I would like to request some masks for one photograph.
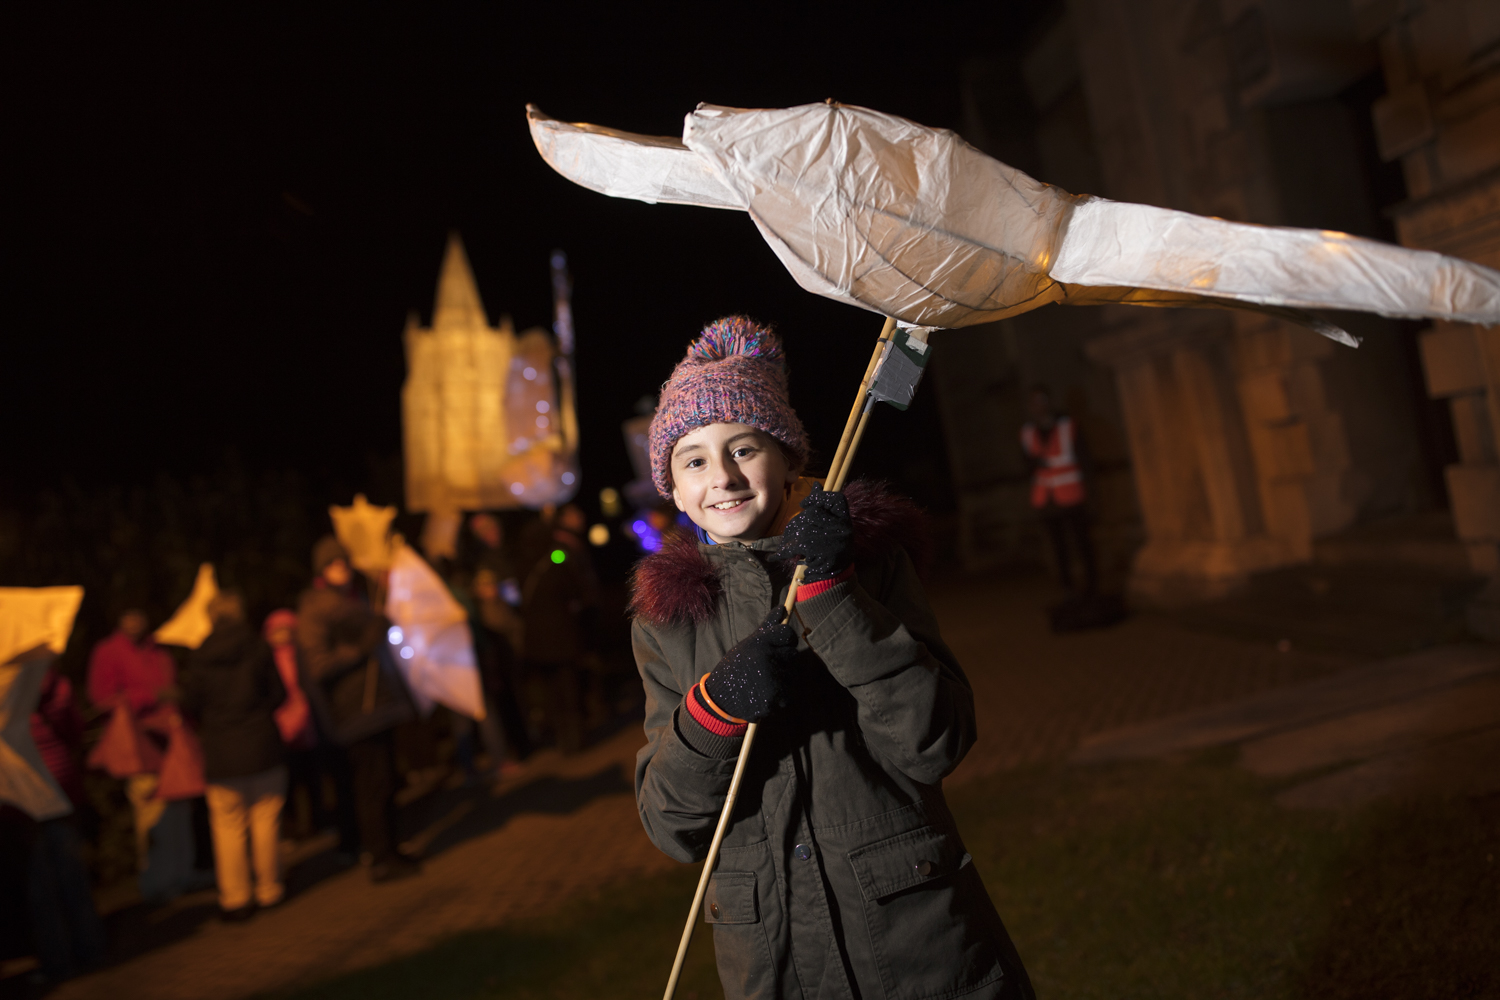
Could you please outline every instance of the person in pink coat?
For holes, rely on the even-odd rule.
[[[141,723],[150,729],[172,710],[163,698],[174,687],[176,679],[175,664],[170,654],[159,646],[148,632],[149,622],[144,612],[132,608],[121,615],[117,631],[95,646],[90,658],[87,680],[87,692],[92,703],[101,709],[113,707],[123,700]]]
[[[90,656],[86,691],[94,707],[107,711],[124,702],[142,726],[165,747],[174,720],[178,718],[176,706],[176,665],[171,655],[153,640],[145,612],[128,608],[120,617],[117,631],[96,645]],[[191,806],[187,800],[167,801],[157,796],[159,775],[147,773],[130,776],[126,781],[126,793],[134,812],[141,894],[150,901],[166,901],[194,886],[195,841],[192,829]]]
[[[289,784],[287,790],[287,808],[293,815],[297,813],[298,788],[304,789],[307,801],[307,815],[297,824],[299,837],[315,833],[326,826],[329,819],[323,798],[322,761],[316,724],[306,695],[301,686],[295,636],[297,617],[293,610],[282,608],[272,612],[263,622],[263,635],[273,651],[276,665],[286,691],[286,700],[275,710],[274,717],[282,739],[288,750]]]
[[[275,711],[275,719],[284,743],[292,750],[306,750],[316,746],[317,739],[309,703],[299,684],[295,642],[296,614],[292,610],[284,608],[272,612],[265,620],[263,627],[264,636],[272,648],[278,670],[287,693],[286,701]]]

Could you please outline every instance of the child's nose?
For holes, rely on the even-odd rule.
[[[732,461],[720,460],[715,464],[714,486],[720,488],[736,488],[740,483],[742,478],[739,473],[738,467]]]

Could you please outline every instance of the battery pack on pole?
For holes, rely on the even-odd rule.
[[[886,402],[901,410],[908,409],[931,354],[927,338],[932,328],[922,327],[897,328],[896,320],[887,318],[865,373],[825,481],[825,488],[833,493],[842,490],[875,402]],[[664,1000],[673,998],[700,914],[705,895],[737,798],[758,728],[756,723],[748,723],[726,798],[709,847],[664,994]],[[803,562],[796,567],[784,605],[784,621],[790,616],[807,569]]]

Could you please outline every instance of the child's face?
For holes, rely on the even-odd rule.
[[[797,470],[790,468],[780,447],[772,437],[748,425],[739,423],[716,423],[694,429],[677,441],[671,456],[672,496],[676,506],[718,543],[733,541],[749,542],[763,537],[778,513],[788,485],[796,480]]]

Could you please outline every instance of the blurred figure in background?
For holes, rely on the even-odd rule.
[[[498,519],[487,512],[470,517],[469,526],[477,546],[472,579],[470,616],[486,697],[497,711],[501,729],[514,759],[523,761],[532,751],[523,705],[524,689],[517,650],[522,649],[523,623],[517,607],[522,597],[517,572],[505,550],[503,529]]]
[[[286,692],[286,699],[275,711],[276,724],[287,750],[288,786],[286,816],[294,813],[299,789],[305,793],[307,810],[296,830],[302,836],[309,836],[324,829],[329,821],[324,800],[317,735],[310,705],[300,685],[295,640],[296,615],[291,609],[274,610],[263,622],[263,635],[271,648],[279,675]],[[283,820],[283,830],[294,824]]]
[[[524,645],[527,673],[541,681],[547,693],[547,724],[554,743],[566,753],[581,748],[584,727],[582,658],[589,648],[587,640],[597,599],[597,585],[583,536],[587,522],[580,508],[569,504],[557,512],[549,546],[529,572],[523,593]]]
[[[150,633],[147,615],[139,609],[128,609],[121,614],[117,631],[94,647],[88,667],[87,692],[93,705],[104,711],[124,702],[144,730],[164,748],[175,716],[176,666],[170,654],[156,644]],[[157,774],[138,774],[126,779],[126,793],[134,815],[141,892],[147,900],[173,899],[193,884],[195,851],[191,802],[184,800],[166,801],[155,796],[160,782]]]
[[[557,505],[548,501],[539,509],[538,516],[524,525],[518,540],[515,564],[519,571],[518,577],[523,583],[530,571],[553,547],[552,535],[558,513]]]
[[[475,629],[476,647],[487,697],[492,700],[497,711],[503,732],[515,760],[523,760],[533,752],[524,709],[524,685],[517,651],[521,646],[524,627],[519,611],[505,598],[501,583],[487,568],[475,572],[472,585],[473,603],[470,626]]]
[[[346,750],[352,773],[353,798],[363,850],[371,856],[370,877],[376,883],[417,873],[417,863],[399,852],[396,839],[394,729],[415,714],[401,677],[390,660],[386,633],[389,623],[375,613],[357,589],[347,553],[334,536],[324,536],[313,552],[314,582],[301,596],[297,613],[296,642],[304,690],[326,736]]]
[[[475,570],[488,570],[499,579],[514,579],[516,574],[504,547],[504,532],[501,523],[493,514],[482,512],[471,515],[468,524],[476,549],[473,559]]]
[[[284,893],[279,867],[280,818],[287,784],[284,747],[274,714],[288,697],[269,645],[246,622],[242,598],[231,590],[216,595],[207,606],[214,630],[191,656],[182,684],[182,709],[197,722],[205,756],[206,795],[211,821],[221,912],[228,921],[244,920],[253,912],[252,902],[265,909],[280,902]]]
[[[1062,584],[1068,590],[1076,592],[1068,540],[1070,535],[1084,573],[1083,596],[1097,593],[1097,568],[1085,504],[1086,494],[1081,445],[1074,422],[1069,416],[1056,412],[1049,387],[1039,383],[1032,386],[1027,403],[1028,420],[1023,424],[1020,435],[1025,461],[1032,474],[1031,506],[1039,513],[1051,539]]]
[[[73,814],[38,822],[28,863],[29,873],[28,900],[33,935],[42,971],[49,981],[60,981],[100,964],[106,956],[106,937],[95,909],[88,871],[84,859],[84,838],[79,828],[81,817],[91,813],[84,790],[81,765],[83,723],[74,702],[71,681],[57,672],[55,660],[43,680],[38,704],[30,716],[30,733],[49,772],[73,806]]]
[[[487,628],[482,617],[479,593],[482,589],[490,594],[494,591],[493,574],[488,570],[479,570],[466,588],[458,577],[449,582],[449,590],[467,614],[486,717],[478,722],[459,712],[452,713],[452,730],[455,742],[455,756],[467,779],[473,783],[488,772],[513,771],[518,765],[507,757],[505,723],[497,708],[496,693],[505,687],[502,657],[509,647],[505,637]],[[476,763],[476,736],[483,745],[489,764],[483,772]]]

